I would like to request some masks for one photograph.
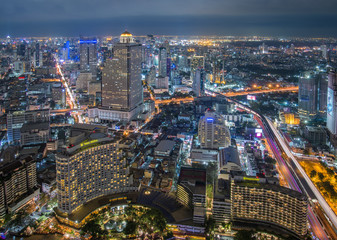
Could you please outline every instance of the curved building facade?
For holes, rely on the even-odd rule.
[[[201,147],[202,148],[211,149],[215,149],[222,148],[230,146],[231,142],[231,138],[229,129],[225,124],[225,120],[222,116],[218,114],[213,111],[208,110],[203,117],[200,118],[198,128],[198,135]]]
[[[243,177],[243,180],[232,180],[231,185],[231,217],[233,221],[253,223],[271,225],[285,230],[299,237],[304,236],[307,232],[307,225],[308,203],[306,196],[296,191],[277,185],[272,184],[260,183],[261,179],[253,178],[247,178]]]
[[[93,133],[88,139],[56,155],[57,184],[58,190],[58,207],[62,212],[70,214],[80,206],[85,203],[93,199],[103,196],[118,193],[129,192],[131,189],[132,178],[128,178],[125,159],[122,158],[122,154],[118,147],[118,143],[108,137],[97,138],[92,136],[97,134]]]

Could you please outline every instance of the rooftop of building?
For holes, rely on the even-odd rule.
[[[225,165],[229,163],[233,163],[239,165],[237,166],[241,166],[241,164],[238,152],[236,148],[232,146],[229,146],[229,147],[221,149],[220,148],[219,154],[219,158],[220,168]]]
[[[191,159],[194,160],[212,161],[217,161],[218,159],[218,154],[219,154],[216,150],[204,149],[192,149],[190,156]]]
[[[270,190],[274,192],[279,192],[286,195],[296,198],[299,200],[307,201],[307,197],[303,194],[299,192],[279,185],[266,183],[262,183],[259,178],[251,177],[243,177],[243,180],[234,180],[235,184],[235,185],[243,187],[252,188],[256,188],[261,189]]]
[[[20,130],[21,133],[29,132],[33,130],[38,130],[42,131],[44,130],[48,130],[50,125],[49,126],[49,122],[43,122],[41,123],[27,123],[23,124],[22,128]]]
[[[25,158],[20,160],[21,159],[16,159],[15,161],[7,162],[3,162],[0,166],[0,173],[1,177],[4,177],[11,173],[19,168],[23,167],[24,165],[35,161],[34,160],[31,156],[29,156]]]
[[[169,140],[163,140],[161,141],[160,141],[158,145],[155,149],[154,151],[157,152],[167,152],[169,151],[170,153],[173,149],[175,145],[175,141]]]

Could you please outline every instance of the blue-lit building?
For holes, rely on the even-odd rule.
[[[80,70],[83,72],[92,72],[94,78],[97,74],[97,64],[98,60],[97,49],[97,39],[95,38],[81,38],[79,42],[80,56]]]
[[[208,149],[215,149],[224,148],[230,146],[231,142],[231,136],[229,130],[225,124],[225,120],[222,116],[211,110],[207,110],[204,116],[200,118],[198,128],[198,136],[201,148]]]

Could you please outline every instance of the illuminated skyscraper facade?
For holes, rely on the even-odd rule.
[[[287,188],[272,184],[260,183],[263,180],[255,178],[247,178],[243,177],[242,179],[232,179],[231,186],[231,219],[235,222],[243,222],[254,223],[267,226],[273,225],[277,227],[288,231],[298,237],[304,236],[307,232],[307,225],[308,203],[307,197],[301,193]]]
[[[131,111],[143,103],[143,91],[141,77],[141,45],[134,42],[131,33],[126,32],[121,35],[119,43],[114,47],[114,57],[107,60],[103,69],[102,84],[102,107],[109,109],[121,111]]]
[[[62,212],[70,214],[78,207],[87,202],[99,197],[117,193],[122,193],[130,191],[130,182],[133,180],[127,176],[127,172],[125,159],[122,158],[122,154],[118,147],[118,142],[108,136],[93,125],[85,125],[83,131],[77,129],[72,133],[70,137],[77,138],[76,143],[72,144],[65,150],[56,154],[56,166],[57,176],[56,176],[58,191],[58,207]]]
[[[204,85],[206,76],[206,74],[205,72],[201,67],[194,72],[193,79],[192,89],[196,96],[199,97],[204,95],[205,89]]]
[[[80,56],[80,70],[84,72],[91,72],[95,77],[97,73],[97,62],[98,58],[97,51],[97,39],[93,38],[81,38],[79,42]]]
[[[199,121],[198,131],[198,135],[201,148],[211,149],[215,149],[227,147],[231,144],[231,139],[230,132],[225,123],[225,119],[220,115],[213,111],[209,110],[205,112],[205,116],[201,117]]]
[[[167,76],[167,51],[165,47],[160,47],[159,50],[159,75],[160,77],[164,77]]]
[[[298,106],[298,111],[301,119],[307,120],[311,120],[317,116],[321,117],[326,118],[326,114],[327,84],[327,78],[326,74],[318,74],[311,72],[306,72],[299,80]]]
[[[328,79],[328,84],[327,105],[327,127],[330,135],[330,139],[332,143],[336,148],[337,146],[337,72],[332,70],[329,74]]]

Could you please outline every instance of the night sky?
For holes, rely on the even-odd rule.
[[[111,35],[118,35],[126,28],[135,35],[156,34],[179,35],[254,35],[288,37],[294,36],[315,37],[337,37],[337,0],[2,0],[0,8],[0,37],[10,35],[14,37],[45,36]]]

